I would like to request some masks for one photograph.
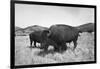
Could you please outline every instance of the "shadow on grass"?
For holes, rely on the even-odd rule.
[[[37,55],[44,57],[46,55],[51,53],[52,54],[56,53],[55,52],[54,50],[47,50],[49,51],[42,50],[44,51],[40,51]]]

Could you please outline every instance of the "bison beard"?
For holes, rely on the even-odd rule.
[[[49,38],[48,38],[47,34],[50,32],[47,30],[45,30],[43,31],[41,37],[42,35],[41,47],[40,48],[45,50],[46,52],[48,50],[48,46],[51,45],[53,45],[55,49],[57,48],[57,44],[52,40]]]

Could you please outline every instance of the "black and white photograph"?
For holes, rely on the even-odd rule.
[[[95,8],[91,6],[92,7],[71,6],[66,4],[66,6],[47,5],[37,4],[28,4],[14,3],[14,65],[16,66],[31,65],[36,66],[34,65],[51,64],[67,63],[86,62],[95,62],[96,60],[96,49],[95,32],[96,34],[95,27],[96,23],[95,18]]]

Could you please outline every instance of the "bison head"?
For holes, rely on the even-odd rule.
[[[53,40],[49,38],[50,33],[51,34],[49,30],[44,30],[42,33],[42,39],[41,44],[41,48],[47,50],[50,45],[55,46],[53,47],[57,47],[57,45]]]

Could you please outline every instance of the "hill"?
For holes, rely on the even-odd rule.
[[[36,25],[32,25],[34,26],[29,26],[25,28],[15,27],[16,31],[15,29],[15,35],[20,36],[24,36],[22,35],[26,36],[24,35],[29,35],[30,33],[35,31],[48,29],[49,28],[40,26]]]
[[[94,23],[88,23],[86,24],[84,24],[76,27],[82,32],[94,32]]]
[[[15,26],[15,31],[19,30],[23,29],[17,26]]]

